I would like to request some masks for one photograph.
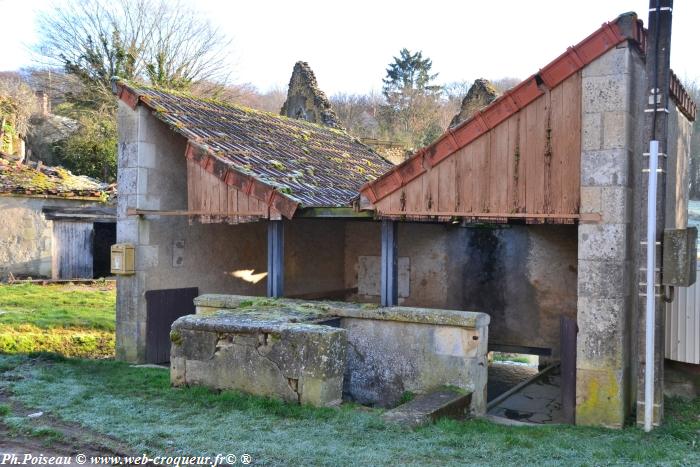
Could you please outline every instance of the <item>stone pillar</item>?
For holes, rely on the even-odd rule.
[[[582,223],[578,229],[578,303],[577,318],[578,326],[577,351],[576,424],[621,427],[629,411],[630,314],[632,305],[632,289],[631,278],[635,278],[631,249],[632,231],[630,221],[632,204],[630,166],[635,145],[632,97],[634,80],[643,78],[634,74],[634,62],[640,58],[624,43],[617,48],[612,49],[582,70],[581,213],[600,213],[602,219],[596,223]]]
[[[119,100],[118,117],[119,138],[118,143],[118,161],[117,234],[117,243],[132,243],[135,247],[135,274],[126,276],[117,276],[116,359],[134,362],[144,362],[146,357],[146,304],[145,300],[146,280],[146,271],[157,258],[157,248],[149,245],[148,222],[135,216],[127,216],[127,208],[158,209],[160,204],[146,195],[147,187],[148,168],[154,165],[154,144],[146,141],[149,137],[146,127],[146,119],[153,118],[140,106],[133,110]]]

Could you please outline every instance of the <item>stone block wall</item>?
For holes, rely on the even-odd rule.
[[[485,312],[491,316],[490,342],[504,346],[533,347],[551,350],[555,359],[559,352],[559,320],[562,315],[576,319],[577,249],[577,234],[575,226],[534,225],[489,227],[477,226],[466,228],[452,225],[421,223],[400,223],[398,227],[399,283],[399,305]],[[380,273],[378,260],[373,271],[368,271],[363,258],[380,256],[380,227],[378,223],[362,222],[349,222],[346,228],[345,251],[345,274],[346,288],[356,287],[367,279],[360,275],[372,274],[376,283]],[[356,296],[359,301],[379,302],[378,290],[375,296]]]
[[[0,225],[0,279],[6,278],[11,273],[16,276],[30,276],[34,278],[52,278],[52,258],[53,222],[44,217],[42,209],[46,207],[69,207],[74,208],[99,205],[98,202],[23,196],[6,196],[0,195],[0,217],[2,221]]]
[[[633,258],[632,193],[634,178],[631,173],[633,158],[636,154],[638,127],[643,123],[643,115],[634,100],[636,83],[644,79],[642,62],[637,52],[623,44],[606,53],[582,70],[581,213],[599,213],[602,219],[596,223],[581,223],[578,228],[578,288],[577,397],[576,423],[588,425],[622,426],[630,408],[631,379],[630,374],[631,346],[634,327],[631,317],[635,299],[633,295],[635,275]]]
[[[264,296],[266,292],[267,258],[267,226],[265,221],[238,225],[189,223],[185,216],[127,216],[127,208],[154,210],[187,210],[186,141],[140,106],[133,110],[120,101],[118,116],[119,135],[118,162],[117,242],[135,244],[136,274],[117,278],[117,358],[141,363],[146,357],[146,291],[190,287],[198,287],[200,293],[225,293]],[[319,221],[310,219],[285,222],[285,292],[290,295],[339,290],[343,289],[343,257],[344,223],[339,221]]]

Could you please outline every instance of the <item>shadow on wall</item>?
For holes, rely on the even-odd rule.
[[[457,253],[450,257],[452,276],[450,290],[461,299],[456,305],[459,309],[485,312],[491,316],[490,342],[496,344],[551,349],[554,355],[558,354],[560,315],[576,319],[577,301],[577,226],[544,226],[475,227],[459,229],[459,234],[451,242],[450,249]]]

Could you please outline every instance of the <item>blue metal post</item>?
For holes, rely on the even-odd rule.
[[[283,222],[280,220],[273,220],[268,223],[268,265],[267,288],[267,297],[279,298],[283,296],[284,284],[284,237]]]
[[[381,306],[393,306],[398,305],[398,274],[397,231],[397,225],[395,221],[383,220],[381,227]]]

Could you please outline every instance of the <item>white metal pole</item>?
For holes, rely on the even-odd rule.
[[[651,140],[650,145],[649,174],[647,204],[647,253],[646,276],[646,311],[645,360],[644,429],[647,433],[652,430],[653,420],[654,390],[654,369],[655,313],[656,291],[655,282],[656,260],[656,213],[658,153],[659,145],[658,140]]]

